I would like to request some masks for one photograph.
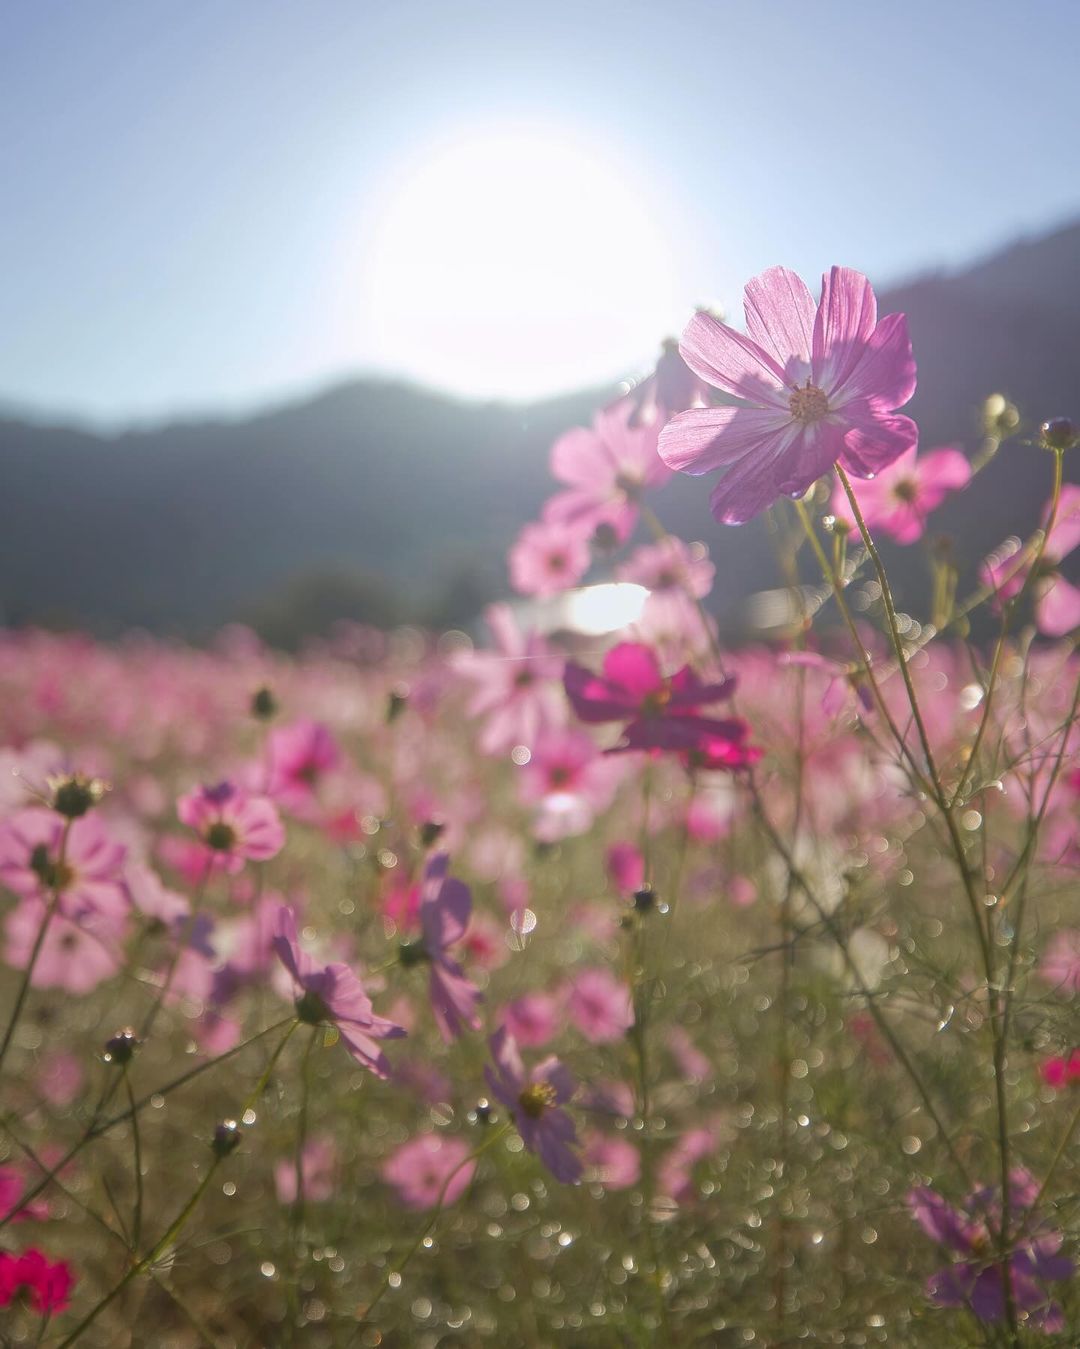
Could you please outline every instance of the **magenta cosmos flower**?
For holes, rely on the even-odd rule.
[[[130,908],[123,872],[127,848],[113,840],[97,815],[87,815],[67,823],[61,816],[43,808],[28,808],[0,824],[0,883],[26,900],[48,900],[55,890],[59,898],[59,913],[77,922],[92,917],[120,919]]]
[[[420,939],[402,944],[400,955],[403,964],[410,965],[423,961],[428,964],[431,1003],[436,1024],[444,1040],[448,1042],[461,1035],[466,1028],[476,1030],[481,1024],[477,1009],[482,996],[479,990],[465,975],[461,967],[449,954],[449,948],[462,940],[469,925],[472,906],[470,890],[463,882],[448,876],[449,856],[445,853],[438,853],[429,858],[421,881],[419,913],[422,933]]]
[[[414,1210],[430,1209],[441,1203],[446,1206],[457,1201],[468,1187],[475,1170],[475,1161],[470,1160],[470,1151],[467,1144],[459,1138],[434,1133],[418,1135],[396,1149],[381,1167],[380,1173],[383,1180],[394,1189],[400,1202],[407,1208]]]
[[[589,538],[601,524],[608,527],[619,542],[625,542],[637,523],[641,497],[647,489],[658,486],[670,477],[670,470],[657,454],[657,425],[634,423],[635,408],[629,399],[623,399],[596,414],[592,429],[574,428],[555,441],[551,454],[551,474],[567,488],[547,501],[543,514],[545,520],[570,526],[579,537]]]
[[[964,1257],[933,1274],[927,1284],[927,1294],[937,1306],[950,1307],[968,1306],[976,1317],[989,1323],[1001,1320],[1006,1310],[1001,1268],[997,1260],[994,1226],[1000,1224],[1001,1210],[998,1190],[985,1186],[973,1192],[958,1209],[929,1187],[919,1187],[908,1193],[907,1204],[923,1231],[942,1248]],[[1045,1284],[1071,1278],[1074,1271],[1073,1261],[1059,1254],[1063,1241],[1061,1233],[1030,1219],[1030,1211],[1038,1195],[1040,1185],[1025,1171],[1019,1168],[1011,1173],[1011,1208],[1023,1220],[1025,1234],[1016,1242],[1007,1261],[1015,1306],[1027,1315],[1027,1324],[1049,1333],[1065,1328],[1060,1307],[1049,1299]]]
[[[484,1070],[491,1091],[510,1111],[525,1146],[536,1154],[555,1178],[564,1183],[577,1183],[583,1167],[574,1149],[577,1139],[573,1121],[560,1107],[573,1097],[576,1087],[573,1077],[555,1056],[547,1057],[527,1073],[513,1036],[502,1026],[491,1039],[490,1044],[494,1065]]]
[[[823,279],[820,303],[816,306],[804,282],[790,270],[775,266],[747,284],[744,297],[747,335],[742,335],[705,312],[696,314],[685,331],[679,349],[690,368],[712,386],[743,401],[742,405],[694,409],[678,414],[660,433],[659,454],[669,467],[694,475],[725,470],[711,497],[712,514],[721,522],[736,525],[754,517],[783,495],[799,497],[836,462],[858,477],[872,477],[917,443],[916,423],[894,411],[910,400],[917,382],[905,315],[892,314],[878,322],[874,292],[865,276],[836,266]]]
[[[620,750],[660,750],[693,751],[707,748],[716,755],[722,742],[736,749],[744,743],[748,728],[740,718],[716,720],[701,716],[699,710],[731,696],[735,681],[729,677],[712,684],[703,683],[688,665],[669,677],[662,676],[657,656],[651,648],[639,643],[620,643],[606,653],[600,676],[570,661],[564,669],[564,685],[574,711],[586,724],[626,721]]]
[[[198,834],[206,851],[203,865],[235,874],[242,870],[246,861],[265,861],[276,855],[284,845],[285,833],[275,806],[268,799],[249,795],[228,781],[212,786],[203,786],[178,799],[177,808],[178,819]]]
[[[278,912],[273,948],[298,989],[296,1004],[298,1018],[311,1025],[330,1024],[336,1028],[352,1057],[363,1067],[384,1079],[389,1076],[390,1065],[376,1042],[383,1039],[402,1038],[406,1033],[404,1028],[374,1014],[372,1004],[359,979],[347,965],[337,962],[322,967],[299,946],[294,912],[289,906],[282,906]]]
[[[929,515],[940,506],[949,494],[965,487],[971,479],[971,465],[959,447],[942,447],[917,456],[916,446],[912,446],[871,480],[860,483],[853,489],[867,527],[876,527],[902,544],[914,543],[924,534]],[[832,514],[855,529],[854,516],[844,488],[836,482],[831,503]]]
[[[328,728],[320,723],[305,719],[276,729],[270,734],[268,742],[269,778],[269,793],[284,809],[301,818],[309,819],[318,813],[320,789],[326,778],[338,768],[342,761],[341,750]]]
[[[76,1277],[66,1261],[50,1261],[41,1251],[32,1248],[17,1256],[8,1252],[0,1252],[0,1306],[7,1306],[21,1289],[28,1292],[31,1308],[45,1318],[62,1311],[69,1305],[71,1293],[76,1283]]]
[[[1080,589],[1061,576],[1059,564],[1080,545],[1080,485],[1064,484],[1054,522],[1047,535],[1035,588],[1036,598],[1035,617],[1038,630],[1049,637],[1061,637],[1080,625]],[[1016,566],[1015,553],[1007,556],[992,556],[983,564],[980,575],[984,583],[995,588],[995,600],[1000,605],[1016,596],[1022,588],[1029,574],[1032,558]],[[1050,507],[1049,502],[1043,511],[1042,528],[1046,528]]]

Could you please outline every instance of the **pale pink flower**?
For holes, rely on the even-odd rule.
[[[455,660],[455,668],[476,686],[465,708],[469,717],[483,719],[477,744],[483,753],[491,755],[506,753],[519,744],[531,746],[540,730],[561,725],[566,720],[560,685],[563,661],[542,638],[534,632],[522,633],[508,604],[490,605],[484,615],[495,642],[494,650],[467,651]]]
[[[590,567],[591,557],[588,541],[580,532],[556,520],[529,523],[522,529],[508,555],[511,584],[519,593],[537,597],[553,596],[577,585]]]
[[[711,385],[743,401],[742,405],[693,409],[677,415],[662,431],[658,451],[669,467],[695,475],[726,470],[710,499],[715,518],[736,525],[760,513],[782,495],[800,496],[838,461],[856,477],[872,477],[917,443],[915,422],[893,411],[910,400],[917,380],[905,315],[893,314],[878,322],[874,292],[864,275],[835,266],[823,279],[820,303],[816,306],[803,280],[785,268],[774,266],[745,287],[745,337],[706,313],[697,313],[685,330],[679,349],[690,368]]]
[[[586,1136],[582,1150],[582,1160],[585,1170],[585,1179],[594,1183],[599,1183],[607,1190],[619,1190],[629,1188],[637,1184],[641,1175],[641,1159],[639,1150],[634,1144],[623,1138],[593,1132]]]
[[[608,1043],[622,1038],[635,1022],[630,989],[604,968],[585,969],[573,977],[568,988],[567,1009],[570,1019],[582,1035],[592,1043]]]
[[[602,524],[610,528],[621,543],[633,533],[644,492],[667,481],[670,471],[657,455],[657,424],[635,423],[632,400],[624,399],[596,413],[592,429],[575,428],[565,433],[551,448],[551,470],[554,477],[568,487],[547,501],[543,519],[571,526],[578,535],[587,538]]]
[[[336,1187],[337,1151],[333,1139],[327,1135],[317,1135],[307,1140],[301,1152],[300,1170],[304,1201],[324,1202],[333,1197]],[[279,1202],[285,1205],[293,1204],[297,1198],[297,1170],[295,1155],[277,1162],[274,1169],[275,1186]]]
[[[434,1133],[419,1135],[399,1146],[383,1164],[380,1170],[381,1178],[395,1190],[399,1201],[407,1208],[414,1210],[432,1209],[441,1202],[443,1206],[455,1203],[463,1194],[472,1180],[476,1164],[470,1157],[470,1148],[461,1138]]]
[[[64,1050],[57,1049],[49,1052],[42,1057],[37,1065],[36,1086],[41,1097],[55,1107],[62,1108],[68,1105],[78,1096],[84,1082],[84,1071],[82,1062],[76,1055]]]
[[[528,992],[508,1003],[503,1007],[499,1018],[519,1045],[532,1048],[538,1048],[549,1042],[558,1031],[560,1019],[558,1003],[550,995],[540,992]]]
[[[617,580],[638,584],[653,592],[682,592],[696,598],[704,598],[711,591],[715,577],[715,567],[710,560],[706,546],[700,543],[688,544],[674,535],[669,535],[658,542],[638,548],[615,572]]]
[[[870,529],[878,529],[902,544],[914,543],[924,534],[929,515],[940,506],[949,494],[965,487],[971,479],[971,464],[959,447],[943,447],[920,454],[913,445],[872,479],[853,484],[853,489],[865,522]],[[838,480],[834,487],[831,505],[833,515],[854,530],[857,526],[846,493]]]
[[[77,924],[57,913],[48,925],[31,980],[34,988],[58,988],[75,995],[86,994],[118,972],[122,962],[123,923],[115,917],[88,916]],[[24,899],[7,916],[5,923],[5,961],[17,970],[26,968],[46,910],[41,900]]]
[[[0,883],[25,899],[48,899],[55,890],[59,897],[59,912],[76,921],[95,915],[122,919],[130,907],[123,872],[127,849],[112,838],[98,814],[89,814],[68,822],[53,811],[42,808],[28,808],[0,823]]]
[[[275,856],[285,844],[285,832],[275,806],[267,798],[252,796],[225,780],[214,786],[203,786],[181,797],[176,805],[179,820],[197,833],[205,849],[204,874],[213,869],[235,874],[242,870],[247,861],[265,861]]]
[[[1039,974],[1055,991],[1064,996],[1080,994],[1080,929],[1064,929],[1058,931],[1048,944],[1038,968]]]
[[[1063,636],[1080,625],[1080,590],[1061,575],[1059,568],[1062,561],[1080,545],[1080,485],[1066,483],[1062,488],[1055,520],[1046,538],[1038,576],[1034,586],[1036,624],[1040,632],[1051,637]],[[986,559],[980,571],[981,580],[995,589],[995,600],[1000,605],[1016,596],[1025,584],[1033,558],[1026,559],[1018,566],[1016,560],[1017,543],[1012,551],[1002,551]],[[1049,501],[1041,514],[1044,529],[1049,518],[1050,505]]]

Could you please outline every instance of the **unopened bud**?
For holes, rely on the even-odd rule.
[[[226,1158],[238,1147],[241,1140],[240,1126],[236,1120],[228,1119],[218,1124],[215,1128],[211,1144],[212,1150],[217,1158],[222,1159]]]
[[[1040,428],[1043,447],[1057,451],[1066,451],[1074,447],[1080,440],[1080,429],[1071,418],[1059,417],[1045,421]]]
[[[419,829],[420,841],[425,848],[431,847],[441,836],[444,832],[446,827],[443,821],[431,819],[422,823]]]
[[[262,686],[252,696],[250,707],[251,714],[256,720],[269,721],[276,715],[279,708],[277,701],[270,687]]]
[[[617,548],[619,541],[618,534],[612,525],[607,522],[600,522],[596,527],[591,539],[592,545],[598,552],[605,553],[613,552]]]
[[[983,425],[987,434],[997,439],[1002,439],[1014,433],[1021,421],[1018,408],[1001,393],[994,393],[985,400],[983,407]]]
[[[653,909],[656,903],[656,896],[651,886],[644,886],[636,891],[633,897],[634,908],[639,912],[647,912]]]
[[[138,1048],[139,1042],[133,1029],[129,1027],[120,1031],[107,1040],[104,1047],[103,1058],[106,1063],[114,1064],[122,1067],[130,1062]]]
[[[393,723],[400,715],[407,705],[408,697],[408,690],[406,686],[394,686],[389,695],[386,708],[385,719],[388,725]]]

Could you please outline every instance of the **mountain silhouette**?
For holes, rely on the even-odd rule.
[[[548,447],[562,430],[586,421],[616,390],[593,389],[526,405],[462,401],[402,382],[360,377],[312,397],[244,419],[185,422],[109,435],[11,417],[0,419],[0,615],[6,622],[75,625],[109,635],[133,626],[197,637],[230,620],[252,621],[276,641],[289,642],[342,616],[374,621],[464,622],[485,599],[506,593],[504,550],[552,489],[547,464]],[[980,406],[989,393],[1003,391],[1020,407],[1029,436],[1046,416],[1080,414],[1080,227],[1079,222],[1040,238],[1021,241],[962,271],[926,275],[879,294],[880,312],[907,312],[919,367],[919,388],[907,411],[919,421],[922,445],[978,444]],[[972,565],[1009,533],[1029,531],[1048,492],[1050,462],[1032,443],[1007,445],[968,493],[934,517]],[[727,530],[711,521],[703,482],[680,479],[662,490],[657,509],[675,531],[708,541],[718,565],[718,610],[732,613],[740,596],[777,583],[770,541],[762,524]],[[908,550],[898,569],[902,586],[923,564]]]

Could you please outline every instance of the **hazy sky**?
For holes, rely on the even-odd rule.
[[[469,393],[531,393],[633,372],[698,301],[736,306],[746,276],[781,261],[814,278],[833,261],[859,267],[883,283],[931,265],[960,263],[1024,232],[1036,232],[1080,213],[1075,74],[1080,25],[1078,0],[820,0],[815,4],[762,0],[555,0],[526,4],[513,0],[7,0],[0,21],[0,399],[43,410],[115,419],[258,404],[364,367],[400,371]]]

